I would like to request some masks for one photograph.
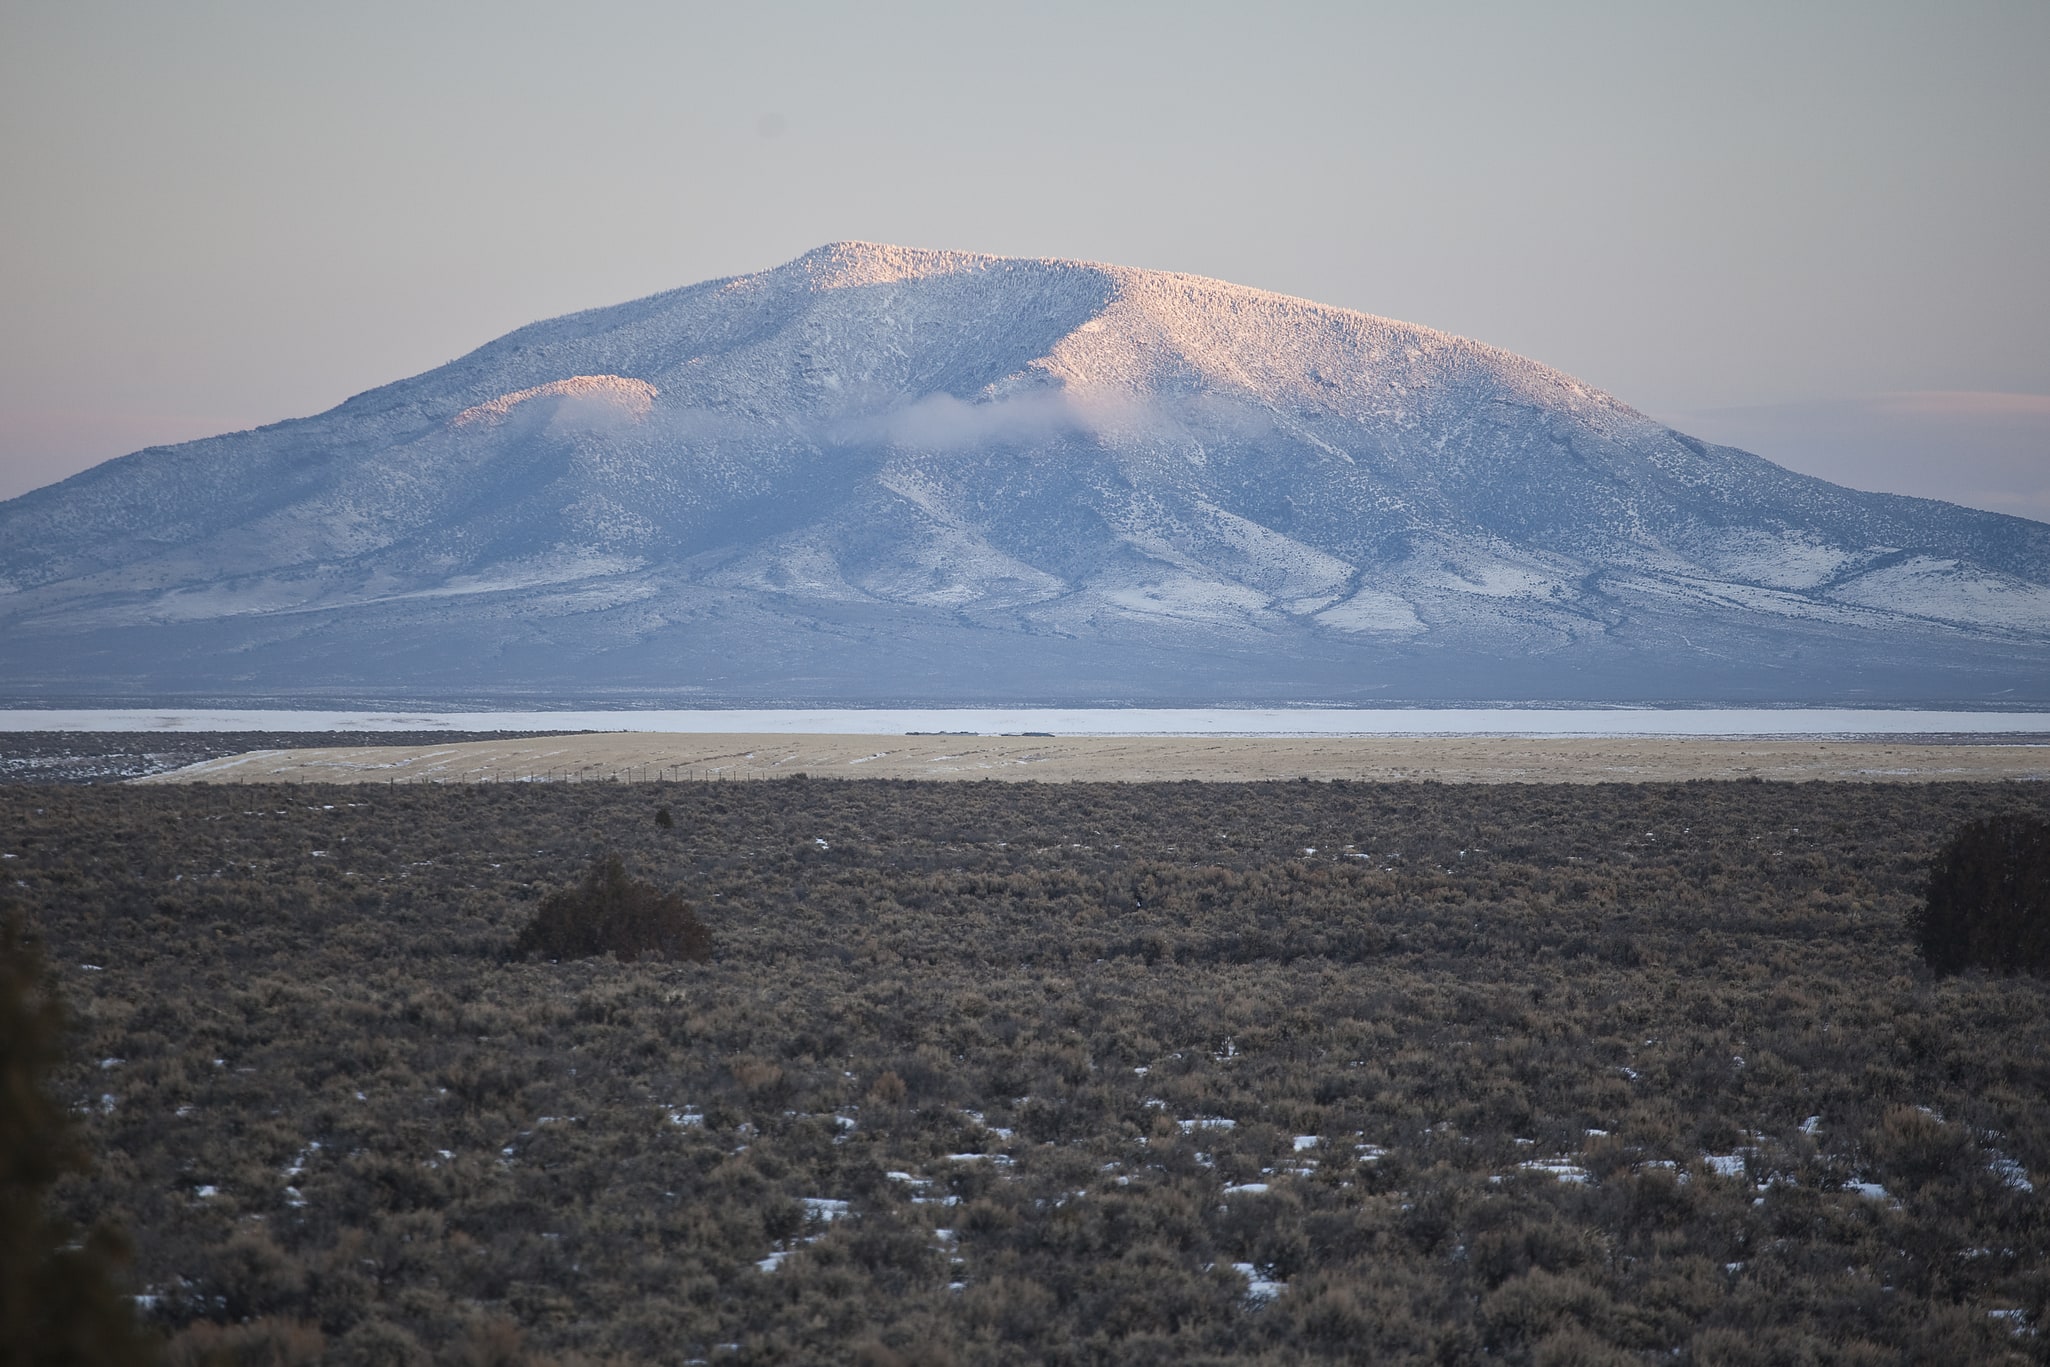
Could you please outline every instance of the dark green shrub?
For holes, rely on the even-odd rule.
[[[512,951],[517,958],[536,954],[556,960],[611,954],[628,961],[656,952],[671,960],[705,960],[710,957],[711,935],[682,897],[629,877],[619,856],[607,853],[596,858],[581,885],[556,892],[544,899],[532,920],[519,933]]]
[[[1938,974],[1952,974],[1974,966],[1994,972],[2050,975],[2050,822],[2024,815],[2002,815],[1975,821],[1963,826],[1935,859],[1925,903],[1913,919],[1912,930],[1923,957]]]

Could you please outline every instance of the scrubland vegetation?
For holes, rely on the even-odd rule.
[[[175,1363],[1190,1362],[1828,1363],[2042,1361],[2050,1302],[2050,986],[2038,978],[1930,973],[1911,929],[1940,846],[1970,819],[2050,812],[2041,787],[1704,784],[1593,787],[924,784],[791,781],[720,785],[0,788],[0,882],[43,940],[77,1028],[61,1087],[97,1160],[55,1187],[56,1216],[125,1226],[147,1315]],[[710,939],[710,959],[514,956],[550,894],[603,884],[611,853],[625,875],[688,904]]]

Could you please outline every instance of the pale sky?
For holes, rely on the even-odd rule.
[[[1560,367],[1684,429],[1861,487],[1932,493],[2050,520],[2050,3],[1993,3],[1107,4],[247,4],[0,0],[0,498],[143,446],[313,413],[540,318],[775,264],[837,238],[1097,260],[1199,273],[1456,331]]]

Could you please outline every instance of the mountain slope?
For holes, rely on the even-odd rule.
[[[185,694],[861,701],[1551,699],[2041,701],[2050,696],[2050,526],[1921,500],[1853,492],[1682,435],[1544,365],[1432,330],[1194,277],[1075,262],[1019,260],[841,243],[775,269],[528,326],[439,369],[359,396],[318,417],[129,456],[0,506],[0,632],[0,688],[28,696]]]

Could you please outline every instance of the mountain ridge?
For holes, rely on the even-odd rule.
[[[1220,281],[1111,265],[834,242],[779,266],[527,325],[431,371],[360,393],[320,415],[124,457],[0,505],[0,628],[36,647],[0,661],[0,688],[31,696],[133,691],[610,696],[844,701],[1063,700],[1470,698],[1772,700],[1994,701],[2050,695],[2050,524],[1839,487],[1677,433],[1566,373],[1466,337]]]

